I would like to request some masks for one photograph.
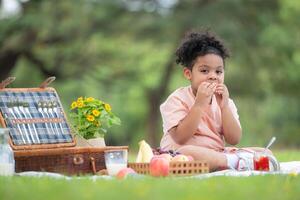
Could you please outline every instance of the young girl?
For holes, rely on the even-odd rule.
[[[179,88],[170,95],[160,108],[163,121],[163,129],[164,133],[160,145],[162,150],[175,150],[183,154],[192,156],[195,160],[206,160],[212,170],[228,168],[232,168],[240,170],[249,169],[253,169],[253,152],[263,150],[260,148],[252,148],[242,151],[232,147],[225,147],[225,142],[231,145],[235,145],[239,143],[242,135],[242,131],[237,110],[233,100],[229,98],[229,93],[228,89],[224,83],[225,65],[225,59],[229,57],[228,51],[221,40],[213,34],[209,32],[193,32],[186,36],[176,52],[177,60],[175,61],[183,66],[183,74],[190,82],[189,86]]]

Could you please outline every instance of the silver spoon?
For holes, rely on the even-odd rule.
[[[270,146],[275,142],[276,138],[277,137],[272,137],[270,141],[265,148],[264,152],[269,149]]]

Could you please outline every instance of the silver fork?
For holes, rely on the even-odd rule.
[[[43,102],[41,101],[40,100],[37,104],[38,110],[40,114],[41,114],[43,118],[47,118],[47,117],[43,110]],[[50,134],[54,134],[51,128],[51,127],[48,126],[48,123],[45,123],[46,128],[46,132]]]
[[[49,117],[54,118],[52,119],[56,118],[53,111],[53,104],[50,100],[47,104],[45,101],[46,105],[45,103],[45,108],[47,108],[47,112],[49,115]],[[53,128],[55,131],[57,136],[59,136],[59,130],[57,124],[58,123],[55,123],[53,124],[54,128]]]
[[[56,118],[60,118],[59,113],[58,115],[59,108],[58,110],[59,104],[55,101],[52,102],[53,108],[54,113],[53,111],[53,113]],[[64,132],[63,128],[61,124],[61,123],[58,123],[59,128],[62,135]]]
[[[13,108],[13,104],[12,102],[8,102],[7,104],[8,110],[11,115],[13,119],[17,119],[17,118],[14,112]],[[18,129],[19,132],[21,137],[22,143],[25,144],[27,143],[23,134],[23,131],[21,129],[20,124],[15,124]]]
[[[32,117],[30,112],[29,109],[29,103],[25,102],[21,103],[23,104],[24,113],[26,117],[26,118],[31,119],[35,118],[33,117]],[[40,140],[36,129],[34,124],[31,124],[33,132],[34,132],[37,142],[38,143],[40,143]]]
[[[21,119],[23,118],[21,113],[20,112],[18,108],[18,102],[16,101],[15,100],[12,104],[13,111],[14,113],[17,118],[17,119]],[[24,133],[29,144],[32,144],[32,140],[31,140],[27,130],[27,128],[25,124],[21,124],[22,128],[23,126]]]
[[[20,113],[23,118],[28,119],[29,117],[25,112],[23,105],[23,102],[18,101],[17,100],[16,105]],[[33,130],[31,125],[33,125],[29,123],[24,125],[28,127],[27,131],[28,130],[30,136],[33,143],[35,144],[37,143],[35,139],[31,130]]]

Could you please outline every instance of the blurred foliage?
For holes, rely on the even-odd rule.
[[[210,28],[226,41],[232,52],[232,58],[226,62],[226,83],[239,109],[244,135],[241,145],[263,145],[273,135],[278,137],[277,145],[294,147],[300,144],[300,106],[299,102],[300,92],[300,26],[299,22],[300,4],[292,0],[263,1],[253,0],[242,1],[232,0],[225,1],[167,0],[69,0],[61,1],[32,0],[22,3],[22,11],[19,15],[0,19],[0,62],[2,79],[8,75],[18,77],[11,87],[35,87],[48,76],[56,75],[57,79],[53,85],[57,90],[65,107],[65,111],[69,112],[69,104],[76,96],[93,96],[111,103],[114,111],[122,120],[122,126],[113,128],[106,137],[108,145],[124,145],[133,144],[132,148],[137,148],[137,142],[143,138],[151,140],[152,145],[157,146],[162,133],[161,120],[158,110],[160,105],[171,91],[189,83],[183,79],[181,68],[174,65],[174,52],[181,38],[186,31],[203,27]]]

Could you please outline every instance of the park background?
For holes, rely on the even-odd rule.
[[[230,95],[237,105],[243,130],[243,137],[239,146],[264,146],[274,135],[278,139],[272,148],[285,149],[298,149],[300,144],[300,47],[300,1],[292,0],[226,0],[111,0],[0,0],[1,5],[0,18],[0,75],[1,81],[9,76],[15,76],[17,80],[10,87],[36,87],[49,76],[56,76],[56,81],[50,85],[57,89],[66,113],[70,112],[70,103],[81,96],[98,98],[111,104],[113,112],[122,119],[122,125],[114,127],[105,135],[106,145],[129,145],[131,150],[136,151],[140,140],[144,139],[154,147],[158,147],[163,132],[159,106],[175,88],[190,84],[183,78],[181,66],[175,64],[174,53],[186,31],[208,28],[222,37],[233,55],[226,62],[225,83],[229,89]]]
[[[122,119],[122,125],[113,127],[105,137],[106,145],[128,145],[133,159],[138,149],[138,141],[144,139],[154,147],[158,147],[162,132],[159,106],[174,89],[189,84],[183,77],[181,67],[175,64],[174,53],[183,35],[191,29],[209,28],[223,38],[230,49],[232,56],[226,63],[226,81],[231,97],[237,105],[243,129],[243,137],[239,146],[265,146],[272,136],[276,136],[277,140],[272,149],[279,162],[300,160],[300,102],[300,1],[296,0],[136,0],[0,0],[0,81],[9,76],[15,76],[16,80],[10,87],[36,87],[49,76],[56,76],[56,81],[50,85],[56,88],[67,113],[69,113],[71,102],[81,96],[98,98],[111,104],[114,113]],[[119,180],[94,179],[94,176],[61,178],[16,176],[10,177],[0,177],[0,198],[7,199],[140,199],[223,199],[227,197],[234,199],[299,199],[300,180],[297,172],[285,175],[273,175],[242,177],[215,177],[207,179],[183,177],[152,178],[148,177]]]

